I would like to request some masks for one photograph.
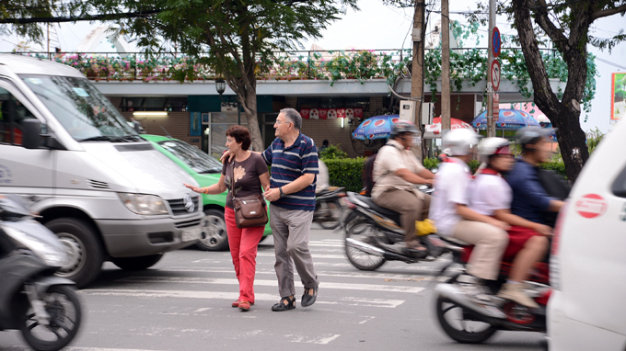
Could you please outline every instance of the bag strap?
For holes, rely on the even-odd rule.
[[[231,189],[233,201],[236,197],[235,185],[234,176],[234,166],[235,160],[233,156],[233,159],[230,164],[231,168]]]

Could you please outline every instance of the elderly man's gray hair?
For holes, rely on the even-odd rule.
[[[302,123],[302,118],[300,114],[296,109],[292,108],[284,108],[280,110],[280,113],[282,113],[292,122],[293,122],[295,128],[299,130],[301,129]]]

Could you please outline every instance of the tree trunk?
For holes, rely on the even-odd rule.
[[[252,141],[251,145],[253,151],[263,151],[265,148],[260,129],[259,124],[257,109],[256,90],[252,91],[248,91],[246,92],[244,108],[246,118]]]
[[[586,60],[586,38],[568,38],[573,42],[578,44],[584,40],[585,45],[562,45],[563,31],[545,25],[541,25],[553,41],[565,59],[568,67],[568,80],[561,102],[551,88],[549,80],[538,46],[537,39],[531,22],[530,5],[527,0],[513,0],[512,2],[516,26],[528,71],[533,85],[534,101],[542,112],[547,116],[557,130],[557,137],[568,178],[573,184],[589,156],[585,134],[580,126],[580,103],[585,84],[587,71]],[[540,18],[547,10],[543,8],[544,13],[535,14],[543,24],[547,21],[547,17]]]

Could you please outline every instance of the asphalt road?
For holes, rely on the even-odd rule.
[[[481,350],[541,350],[542,334],[523,332],[499,332],[484,345],[463,345],[453,342],[439,329],[433,311],[432,285],[434,273],[446,260],[410,265],[389,261],[376,272],[357,271],[345,258],[341,233],[318,229],[315,224],[311,234],[311,249],[321,283],[317,302],[312,307],[302,308],[298,300],[304,289],[297,281],[298,304],[295,310],[277,313],[270,310],[271,305],[279,300],[276,278],[273,268],[274,255],[271,237],[260,244],[255,285],[256,303],[248,313],[241,312],[229,305],[239,294],[229,252],[206,252],[188,249],[169,253],[152,269],[140,272],[125,272],[107,263],[101,276],[92,287],[80,291],[84,307],[84,321],[80,334],[68,349],[74,351],[246,350]],[[17,331],[0,332],[0,350],[27,350]]]

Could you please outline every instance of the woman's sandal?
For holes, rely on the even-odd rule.
[[[271,310],[277,312],[290,310],[295,308],[295,301],[296,301],[294,296],[289,296],[291,297],[282,297],[280,301],[272,306]]]
[[[247,301],[243,300],[245,301],[240,301],[238,305],[239,309],[243,312],[246,312],[250,310],[251,303]]]
[[[233,301],[231,305],[234,309],[235,308],[239,307],[240,303],[244,300],[235,300],[237,301]],[[253,302],[249,302],[250,305],[254,305],[254,303]]]

